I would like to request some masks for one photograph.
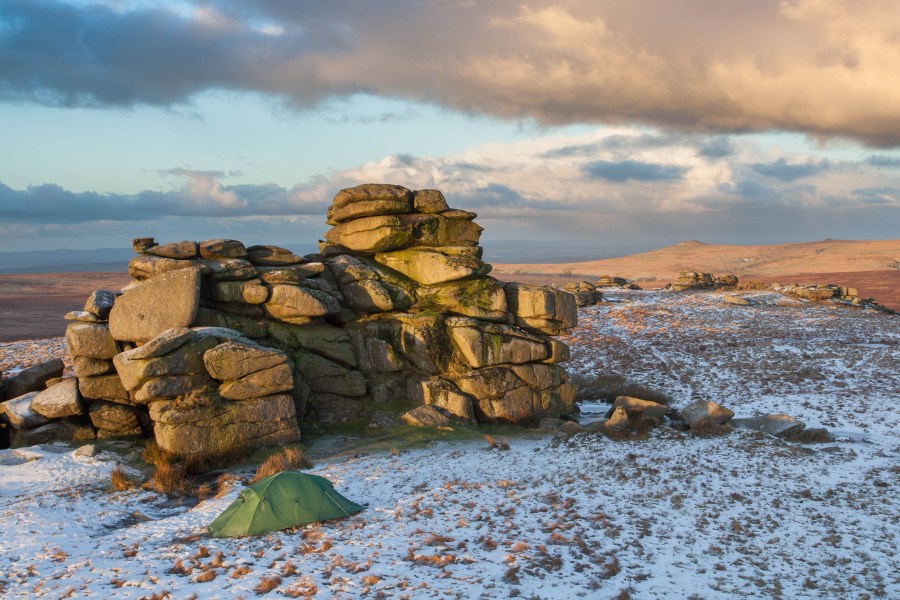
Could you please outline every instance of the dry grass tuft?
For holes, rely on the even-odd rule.
[[[195,583],[206,583],[211,581],[215,579],[218,574],[212,569],[204,571],[191,580]]]
[[[286,596],[291,598],[312,597],[318,594],[318,589],[309,578],[304,578],[284,588],[281,593]]]
[[[257,595],[263,595],[273,590],[283,582],[280,576],[272,576],[270,577],[263,577],[254,589]]]
[[[186,470],[182,465],[162,463],[156,466],[155,472],[149,487],[155,491],[161,493],[184,496],[188,495],[192,495],[196,492],[195,485],[188,475]]]
[[[121,464],[117,464],[111,471],[110,474],[111,486],[114,491],[125,491],[133,489],[138,486],[139,482],[129,475]]]
[[[238,579],[242,578],[250,573],[251,569],[246,565],[242,565],[235,568],[231,573],[229,577],[233,579]]]
[[[700,437],[713,437],[727,434],[733,430],[733,425],[729,422],[722,424],[717,423],[715,419],[707,417],[697,422],[690,430],[692,435]]]
[[[587,374],[579,373],[572,373],[571,382],[576,388],[576,400],[598,400],[611,403],[619,396],[626,396],[635,397],[656,402],[661,404],[668,405],[672,402],[672,398],[664,393],[629,381],[621,375],[612,375],[596,373]]]
[[[510,448],[508,441],[504,438],[496,439],[488,433],[485,438],[488,443],[491,450],[509,450]]]
[[[279,452],[271,455],[260,465],[251,481],[251,484],[271,475],[285,471],[312,467],[312,465],[305,457],[301,449],[289,446],[284,448]]]

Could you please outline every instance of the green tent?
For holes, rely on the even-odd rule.
[[[214,537],[234,537],[259,534],[313,522],[349,517],[365,508],[350,501],[336,492],[330,481],[322,477],[291,471],[285,471],[267,477],[245,488],[231,505],[209,525],[208,529]]]

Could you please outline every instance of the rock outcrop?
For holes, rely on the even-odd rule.
[[[70,420],[72,435],[85,436],[84,427],[99,437],[153,434],[160,448],[181,457],[219,454],[246,447],[279,445],[299,439],[299,423],[369,423],[375,414],[405,414],[406,423],[428,426],[495,422],[532,424],[573,412],[575,391],[560,363],[569,358],[568,347],[553,338],[577,324],[577,296],[551,287],[502,283],[489,276],[492,267],[483,261],[475,213],[450,208],[439,190],[410,191],[399,186],[370,184],[339,191],[327,215],[328,231],[318,253],[302,257],[275,245],[244,246],[240,241],[223,239],[158,244],[151,238],[134,239],[135,256],[128,266],[134,281],[117,295],[106,290],[93,293],[82,311],[70,312],[66,338],[76,377],[39,394],[16,399],[3,409],[23,432]],[[600,299],[595,289],[578,290],[582,299]]]

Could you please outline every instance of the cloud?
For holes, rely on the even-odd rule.
[[[591,162],[584,166],[585,172],[592,177],[612,182],[622,183],[629,181],[660,182],[668,182],[681,179],[686,169],[682,167],[676,166],[643,163],[631,160],[625,160],[616,162],[606,161]]]
[[[548,123],[640,123],[683,132],[799,131],[818,137],[843,136],[884,148],[900,145],[897,33],[899,17],[893,0],[765,0],[731,3],[710,10],[708,0],[621,2],[617,0],[573,0],[562,5],[541,0],[496,0],[490,3],[403,0],[306,2],[213,0],[160,3],[68,3],[61,0],[0,0],[0,98],[65,106],[166,106],[189,102],[194,95],[210,89],[244,90],[272,95],[300,108],[314,107],[333,98],[362,92],[442,105],[455,110]],[[714,143],[706,152],[727,153],[727,145]],[[404,119],[407,115],[385,114],[372,119]]]
[[[569,136],[547,135],[505,143],[486,144],[452,155],[427,157],[401,153],[322,175],[288,188],[270,183],[227,185],[230,174],[221,169],[170,168],[161,173],[168,190],[145,190],[135,194],[106,194],[94,191],[74,192],[49,183],[17,191],[0,183],[0,249],[25,248],[34,242],[80,238],[82,247],[104,245],[114,235],[126,240],[148,234],[166,240],[229,236],[254,243],[312,242],[325,231],[324,212],[337,190],[366,182],[392,182],[412,189],[435,188],[442,190],[453,207],[476,211],[487,239],[564,239],[573,244],[600,237],[610,244],[649,240],[658,245],[693,238],[726,243],[758,243],[827,237],[844,238],[895,237],[900,225],[900,170],[873,166],[868,158],[847,162],[770,147],[744,138],[729,141],[728,154],[707,151],[719,138],[700,135],[664,135],[657,131],[618,127]]]
[[[829,167],[828,161],[823,161],[815,163],[809,163],[789,164],[784,158],[780,158],[772,163],[759,163],[751,165],[752,170],[759,174],[786,182],[791,182],[801,178],[813,176],[827,170]]]

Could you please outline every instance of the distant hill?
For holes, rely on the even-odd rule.
[[[512,263],[494,264],[494,271],[499,274],[532,273],[563,274],[567,273],[594,276],[607,274],[625,277],[637,281],[672,281],[682,269],[719,274],[732,273],[743,279],[755,277],[773,277],[803,274],[890,270],[900,270],[900,239],[863,241],[838,240],[770,245],[746,246],[714,245],[692,240],[648,252],[616,258],[576,262]]]

